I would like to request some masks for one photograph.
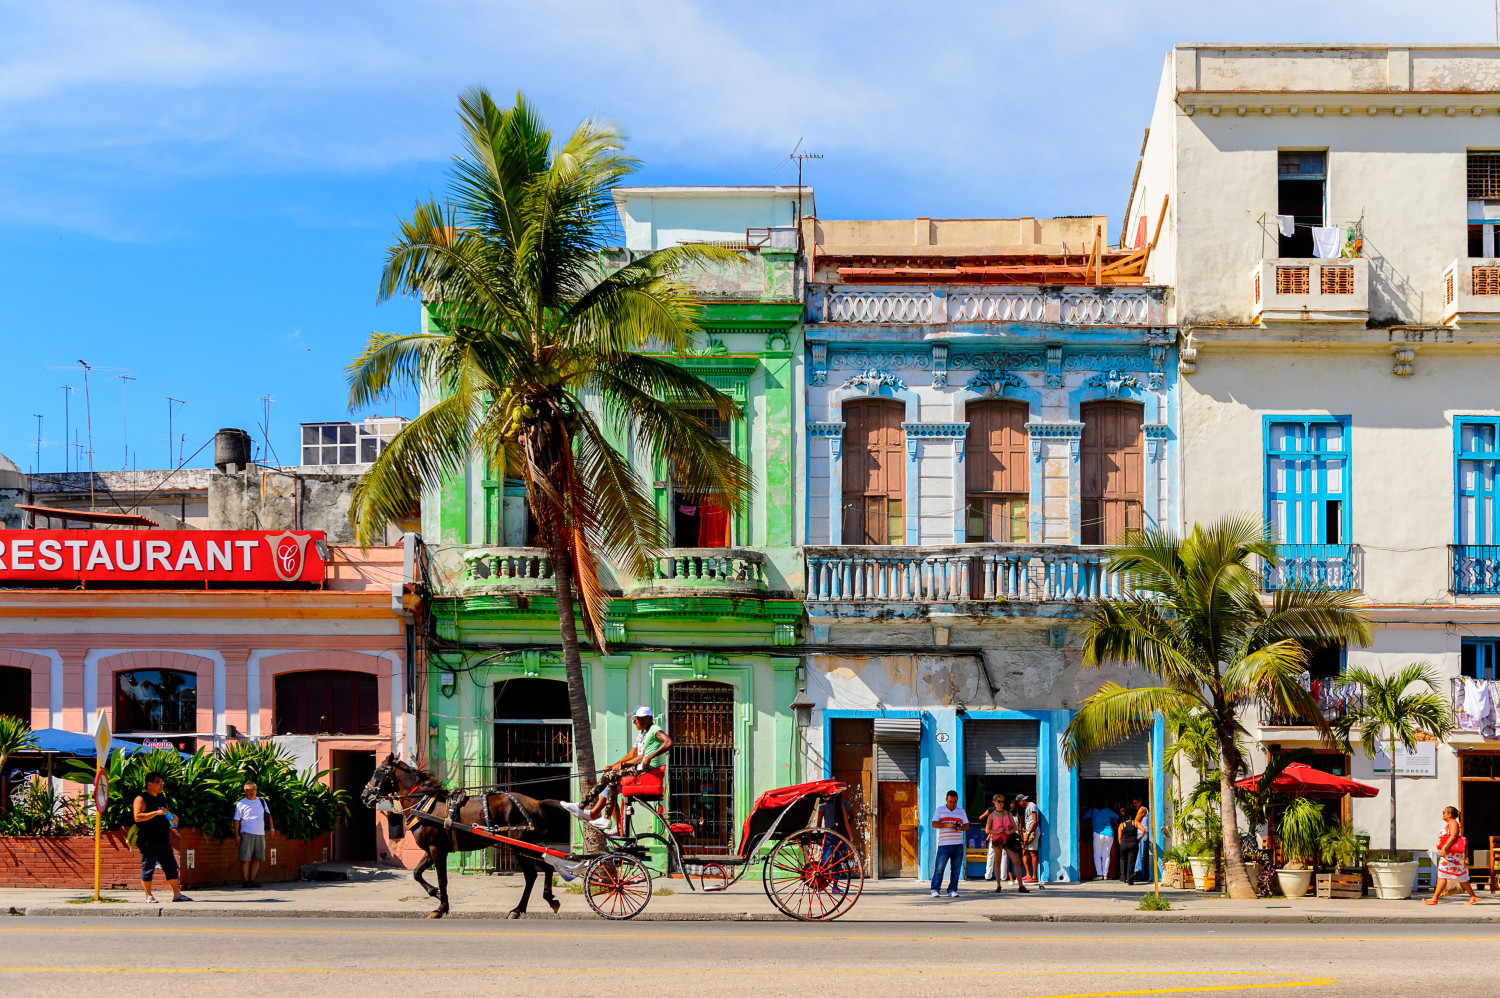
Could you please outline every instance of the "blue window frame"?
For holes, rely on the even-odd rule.
[[[1461,644],[1461,675],[1470,678],[1490,680],[1500,679],[1500,674],[1497,674],[1497,662],[1500,658],[1500,638],[1463,638]]]
[[[1266,519],[1279,544],[1348,544],[1350,501],[1349,451],[1349,416],[1284,417],[1270,416],[1265,421],[1265,487]]]
[[[1455,543],[1462,545],[1480,545],[1500,543],[1500,506],[1496,502],[1496,472],[1500,465],[1500,417],[1461,417],[1455,421],[1456,502],[1455,515]]]

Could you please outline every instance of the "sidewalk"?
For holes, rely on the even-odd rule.
[[[1253,901],[1234,901],[1189,891],[1162,890],[1172,905],[1167,913],[1135,910],[1143,889],[1115,883],[1057,884],[1020,896],[1011,885],[999,896],[987,882],[966,881],[958,899],[931,898],[925,883],[913,880],[871,881],[845,920],[903,922],[1104,922],[1406,924],[1500,923],[1500,896],[1481,892],[1481,904],[1470,907],[1450,898],[1434,908],[1417,900],[1383,901],[1371,898],[1342,900],[1269,898]],[[104,892],[121,903],[67,903],[88,894],[80,891],[0,889],[0,911],[31,916],[424,918],[437,904],[422,893],[407,871],[361,866],[350,868],[352,880],[274,884],[252,889],[226,888],[193,891],[194,903],[173,905],[163,884],[158,892],[164,903],[148,906],[139,890]],[[681,880],[657,880],[656,889],[673,891],[655,896],[638,920],[774,920],[782,918],[760,889],[759,878],[748,878],[722,894],[689,893]],[[521,897],[519,876],[454,876],[449,878],[451,918],[503,918]],[[533,894],[528,918],[596,918],[582,897],[558,879],[555,889],[562,911],[554,916],[541,898],[540,882]]]

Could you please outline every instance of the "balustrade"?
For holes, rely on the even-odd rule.
[[[883,601],[900,603],[1021,602],[1077,602],[1125,596],[1129,590],[1122,576],[1107,571],[1108,551],[1102,548],[978,544],[943,547],[868,546],[807,548],[807,602]]]
[[[463,557],[465,564],[465,583],[483,586],[516,585],[538,587],[551,585],[553,578],[550,556],[545,548],[476,548],[466,551]]]
[[[1500,545],[1452,545],[1450,549],[1451,573],[1451,586],[1453,593],[1461,595],[1500,595]]]
[[[729,589],[763,591],[767,589],[764,554],[754,550],[734,548],[673,548],[664,551],[652,560],[651,587],[671,588]]]
[[[1098,290],[1085,288],[1056,291],[1033,288],[1002,289],[979,287],[954,287],[943,290],[865,288],[861,287],[815,288],[809,296],[809,312],[812,322],[930,324],[965,321],[1056,322],[1065,324],[1146,325],[1166,321],[1159,297],[1145,291]]]
[[[1268,590],[1292,587],[1320,587],[1333,590],[1352,591],[1362,589],[1362,549],[1355,545],[1341,544],[1282,544],[1277,546],[1278,561],[1276,565],[1262,565],[1262,588]]]

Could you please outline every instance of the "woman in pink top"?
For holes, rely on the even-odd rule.
[[[977,819],[983,823],[988,845],[985,879],[994,879],[997,885],[996,892],[1000,891],[1012,859],[1019,864],[1019,857],[1011,854],[1007,848],[1007,839],[1018,830],[1014,817],[1006,807],[1004,795],[997,794],[992,797],[991,807]]]

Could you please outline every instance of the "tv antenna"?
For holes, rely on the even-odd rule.
[[[92,459],[91,409],[88,376],[91,366],[81,359],[78,362],[83,371],[86,408],[86,417],[88,453],[88,463],[90,490],[90,510],[95,509],[95,488]]]
[[[274,400],[274,396],[268,396],[259,397],[263,404],[263,422],[259,425],[262,431],[264,447],[263,460],[275,455],[278,468],[280,466],[279,457],[275,453],[269,439],[269,427],[271,404]]]
[[[803,171],[805,160],[823,160],[823,155],[801,151],[803,138],[799,138],[793,149],[782,162],[777,165],[774,172],[778,171],[781,167],[794,160],[797,164],[797,185],[796,226],[799,252],[802,248],[802,227]]]
[[[43,414],[33,414],[38,421],[36,447],[36,461],[33,473],[40,474],[40,453],[41,443]]]
[[[124,438],[124,456],[121,470],[129,470],[128,423],[128,404],[126,394],[127,382],[136,380],[133,376],[121,374],[115,377],[122,382],[122,434]]]
[[[168,447],[168,467],[171,468],[175,467],[173,460],[173,450],[172,446],[173,438],[173,418],[172,404],[184,405],[189,404],[184,400],[179,399],[172,397],[166,397],[165,399],[168,403],[168,416],[169,424]]]

